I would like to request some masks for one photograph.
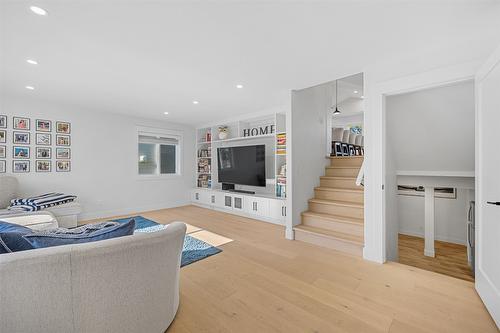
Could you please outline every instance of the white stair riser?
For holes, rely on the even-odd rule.
[[[313,227],[320,228],[352,235],[363,237],[364,233],[364,225],[362,224],[337,222],[329,219],[323,219],[320,217],[304,215],[302,217],[302,224]]]
[[[337,239],[332,239],[328,237],[323,236],[319,234],[314,234],[295,229],[295,239],[297,240],[306,242],[320,246],[329,248],[360,257],[362,256],[363,249],[362,245],[355,244]]]
[[[325,175],[327,176],[348,177],[357,177],[359,172],[359,168],[358,167],[354,167],[352,168],[326,168]]]
[[[360,218],[360,219],[364,218],[364,211],[363,207],[355,207],[336,205],[319,203],[313,202],[309,202],[309,210],[313,212],[328,214],[347,217]]]
[[[361,188],[357,186],[355,182],[355,179],[351,178],[342,179],[338,178],[334,179],[325,178],[321,178],[320,181],[320,186],[323,187],[335,188],[350,189],[357,189]]]
[[[361,167],[363,160],[362,158],[332,158],[330,164],[331,166],[348,167],[357,167],[358,169]]]
[[[315,189],[315,198],[320,199],[333,200],[351,202],[356,203],[360,203],[360,204],[364,203],[364,192],[352,192],[332,191]]]

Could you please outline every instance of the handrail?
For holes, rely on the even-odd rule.
[[[359,171],[356,181],[356,185],[359,186],[364,186],[364,169],[365,161],[363,158],[363,162]]]

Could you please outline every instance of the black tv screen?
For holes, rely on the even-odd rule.
[[[222,148],[218,148],[217,152],[218,162],[218,182],[223,183],[256,186],[266,187],[265,160],[265,145],[253,145],[251,146],[230,147]]]

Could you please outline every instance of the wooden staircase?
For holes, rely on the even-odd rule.
[[[294,227],[296,240],[303,241],[348,253],[361,257],[364,244],[364,187],[356,185],[356,179],[363,161],[363,156],[351,156],[349,157],[330,157],[330,166],[326,167],[325,176],[320,177],[320,186],[314,189],[315,197],[308,202],[309,210],[302,213],[302,223]]]

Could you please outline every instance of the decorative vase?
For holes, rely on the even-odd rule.
[[[226,126],[220,126],[218,129],[219,134],[218,135],[218,136],[220,140],[224,140],[228,138],[228,127]]]

